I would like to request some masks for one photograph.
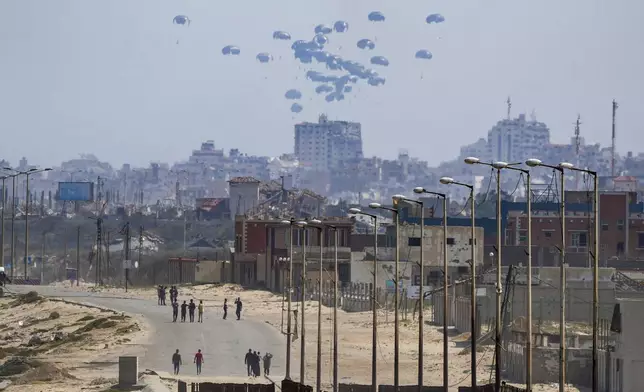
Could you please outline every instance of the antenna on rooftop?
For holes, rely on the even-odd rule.
[[[506,102],[507,106],[507,119],[510,120],[511,118],[511,109],[512,105],[511,98],[509,95]]]
[[[612,134],[611,157],[611,177],[614,179],[616,175],[615,170],[615,158],[616,136],[616,111],[618,107],[617,101],[613,100],[612,103]]]
[[[580,125],[582,124],[580,115],[579,114],[575,123],[574,122],[575,128],[574,132],[575,138],[575,151],[576,163],[576,167],[580,167],[580,146],[581,142],[580,137]],[[575,173],[575,189],[579,191],[579,173],[577,170]]]

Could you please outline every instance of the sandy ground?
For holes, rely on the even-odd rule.
[[[227,298],[230,304],[229,315],[234,317],[234,299],[240,296],[244,304],[243,318],[259,319],[285,332],[286,328],[285,312],[286,304],[282,304],[282,298],[266,291],[245,290],[235,285],[200,285],[179,288],[179,300],[188,299],[203,300],[207,311],[222,314],[223,299]],[[339,382],[344,383],[371,383],[372,331],[372,312],[348,313],[338,309],[339,343]],[[408,314],[408,319],[400,321],[400,384],[417,384],[418,354],[418,321]],[[379,311],[377,362],[379,383],[393,384],[394,341],[393,312]],[[426,324],[424,328],[424,385],[442,385],[443,358],[442,351],[442,328]],[[468,335],[450,337],[449,373],[451,390],[457,390],[458,386],[470,386],[470,354],[462,349],[470,344]],[[306,344],[306,383],[314,386],[316,373],[317,337],[317,302],[307,301],[304,308]],[[328,387],[332,381],[332,346],[333,308],[322,307],[322,384]],[[493,346],[481,346],[478,351],[478,384],[487,384],[493,375],[491,371]],[[102,288],[96,289],[105,292],[116,293],[120,296],[156,299],[156,291],[152,289],[132,289],[126,294],[123,289]],[[292,345],[292,361],[299,366],[301,340],[298,335]],[[536,392],[558,391],[557,385],[535,385],[532,389]],[[297,334],[301,336],[301,305],[293,303],[293,310],[298,309]],[[94,288],[80,286],[79,290],[95,290]],[[577,388],[567,386],[566,391],[575,392]]]
[[[108,373],[100,367],[118,360],[118,356],[136,350],[136,346],[147,338],[147,328],[144,322],[122,314],[65,303],[34,296],[28,299],[11,297],[0,298],[0,381],[5,377],[13,382],[5,391],[33,392],[47,390],[47,392],[93,390],[102,391],[115,384],[117,375]],[[27,372],[16,373],[9,368],[21,367]],[[27,358],[24,362],[19,358]]]

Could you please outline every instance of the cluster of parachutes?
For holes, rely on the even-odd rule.
[[[292,43],[291,48],[295,59],[304,64],[312,64],[314,61],[319,64],[324,64],[328,71],[337,71],[333,73],[325,73],[309,69],[306,73],[307,79],[317,84],[315,92],[320,95],[324,94],[327,102],[341,101],[345,99],[345,94],[353,91],[353,85],[362,80],[371,86],[377,86],[384,85],[386,81],[378,72],[356,61],[348,60],[325,50],[325,45],[329,44],[330,40],[328,36],[333,33],[346,33],[349,29],[349,23],[340,19],[331,25],[321,24],[315,26],[313,39],[309,40],[297,40]],[[376,43],[366,37],[357,41],[356,45],[358,49],[365,51],[372,51],[376,49]],[[386,57],[379,55],[370,57],[370,64],[375,66],[388,67],[390,63]],[[240,48],[234,45],[226,45],[221,50],[222,54],[228,56],[239,56],[241,52]],[[273,32],[272,39],[282,41],[292,41],[292,35],[286,31],[277,30]],[[386,18],[382,12],[375,11],[368,13],[368,21],[376,23],[385,22]],[[303,94],[299,90],[290,89],[283,95],[287,100],[296,101],[302,99]],[[266,64],[275,60],[269,52],[261,52],[256,55],[256,60],[260,63]],[[444,22],[445,18],[440,14],[429,14],[424,21],[428,24],[436,24]],[[415,54],[415,58],[421,60],[431,60],[434,56],[428,49],[420,49]],[[181,26],[189,26],[191,21],[187,16],[178,15],[173,18],[173,24]],[[293,102],[290,109],[292,113],[299,113],[304,109],[301,104]]]

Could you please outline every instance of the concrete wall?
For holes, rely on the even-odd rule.
[[[353,261],[350,266],[351,270],[351,279],[352,283],[362,283],[373,284],[373,261]],[[382,288],[386,288],[386,281],[394,279],[394,269],[395,263],[392,261],[378,261],[377,272],[377,276],[378,280],[377,287]],[[407,262],[399,263],[399,270],[403,283],[403,287],[409,286],[411,277],[413,263]]]
[[[228,261],[202,260],[196,265],[195,278],[196,283],[222,283],[226,280],[223,274],[226,262]]]
[[[471,227],[458,227],[448,227],[447,238],[448,236],[448,244],[447,249],[449,266],[467,266],[468,261],[471,260],[471,246],[470,242],[471,234]],[[443,261],[443,230],[441,226],[424,226],[424,234],[423,245],[425,265],[442,265]],[[420,261],[420,246],[409,246],[410,238],[420,238],[420,225],[402,225],[400,231],[400,252],[401,258],[417,261]],[[477,265],[482,264],[484,257],[484,229],[476,226],[475,231],[476,243],[475,252]],[[393,231],[389,228],[387,234],[392,235]]]
[[[619,299],[621,318],[621,332],[619,335],[615,349],[614,356],[620,363],[622,371],[622,384],[624,392],[630,392],[641,391],[644,384],[644,342],[642,339],[642,327],[644,324],[644,301],[639,299]]]
[[[231,218],[234,220],[237,214],[242,215],[257,206],[259,202],[259,182],[244,182],[242,183],[230,183],[229,188],[230,204],[229,202]]]

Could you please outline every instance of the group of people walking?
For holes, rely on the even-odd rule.
[[[244,360],[247,370],[248,377],[259,377],[261,374],[260,365],[263,364],[264,375],[269,377],[270,373],[271,362],[273,355],[269,353],[267,353],[262,357],[260,352],[249,349],[245,356]],[[183,364],[181,355],[178,348],[172,356],[173,372],[174,376],[180,374],[180,369]],[[196,367],[196,374],[200,375],[202,371],[202,366],[205,362],[201,349],[200,348],[194,356],[193,362]]]
[[[181,322],[186,322],[186,312],[189,316],[189,320],[191,323],[195,322],[195,308],[198,312],[198,317],[197,322],[202,323],[203,319],[204,305],[202,300],[200,300],[198,306],[192,298],[188,304],[185,300],[181,305],[176,301],[172,302],[173,322],[176,322],[178,317],[179,309],[180,307],[181,311]]]
[[[257,377],[261,376],[260,365],[262,362],[263,364],[264,375],[266,376],[270,375],[270,371],[271,361],[273,356],[269,353],[267,353],[262,357],[260,352],[254,351],[251,349],[249,349],[245,356],[244,361],[247,368],[247,372],[248,376]]]

